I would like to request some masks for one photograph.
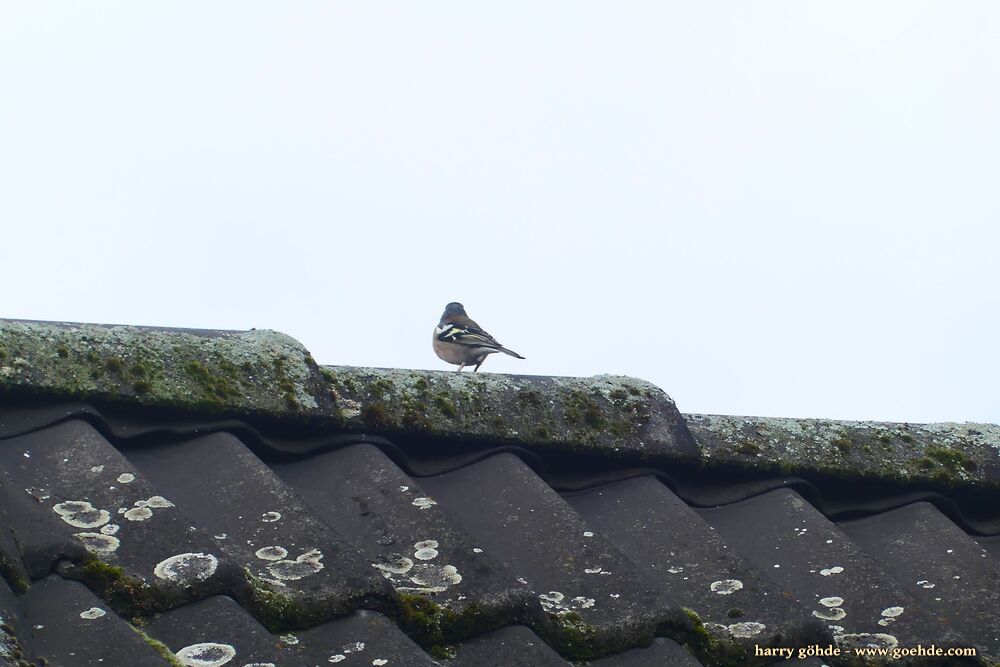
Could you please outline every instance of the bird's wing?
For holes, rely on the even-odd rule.
[[[490,334],[473,324],[459,325],[452,323],[441,323],[436,330],[438,340],[474,347],[484,347],[494,349],[498,349],[502,347]]]

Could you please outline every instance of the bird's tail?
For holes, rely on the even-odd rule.
[[[509,349],[503,347],[499,345],[496,349],[504,353],[519,359],[525,359],[524,357],[513,351]]]

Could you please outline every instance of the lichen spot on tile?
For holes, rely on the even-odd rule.
[[[346,660],[346,656],[342,654],[333,654],[328,660],[328,662],[333,663],[338,663]]]
[[[386,578],[390,578],[394,575],[405,574],[415,565],[411,559],[395,554],[378,562],[370,564],[382,572]]]
[[[97,607],[92,607],[80,613],[80,618],[88,620],[92,620],[100,618],[106,615],[105,610]]]
[[[925,589],[930,589],[935,587],[935,584],[927,580],[921,580],[916,582],[916,585],[920,586]]]
[[[269,511],[262,514],[261,521],[267,523],[276,522],[282,518],[282,516],[279,512],[275,511]]]
[[[727,626],[727,630],[733,637],[740,638],[748,638],[756,636],[766,629],[766,625],[759,622],[742,622]]]
[[[668,567],[667,572],[673,574],[678,574],[684,571],[684,568],[679,566],[673,566],[669,568]]]
[[[419,497],[414,499],[411,504],[421,510],[426,510],[437,504],[432,498],[426,497]]]
[[[742,589],[743,585],[742,581],[735,579],[728,579],[712,582],[710,585],[710,590],[720,595],[728,595]]]
[[[104,468],[104,465],[96,465],[98,466],[94,466],[89,470],[93,473],[99,473],[103,472]]]
[[[571,601],[575,607],[583,609],[594,607],[595,601],[593,598],[588,598],[581,596],[576,596]]]
[[[264,663],[257,662],[253,663],[247,663],[242,667],[277,667],[274,663],[268,662],[270,663]]]
[[[74,534],[75,537],[82,542],[84,546],[89,552],[99,556],[107,556],[113,554],[120,546],[120,540],[114,536],[101,533],[84,532]]]
[[[425,540],[417,542],[413,545],[415,558],[422,561],[431,560],[437,557],[439,553],[437,549],[439,545],[437,541],[433,540]]]
[[[903,613],[904,609],[903,607],[895,606],[884,609],[881,613],[882,618],[878,620],[878,625],[885,627],[896,621],[899,616]]]
[[[555,612],[564,611],[567,609],[562,603],[565,596],[562,592],[556,591],[550,591],[547,593],[542,593],[538,595],[539,600],[541,605],[546,612]]]
[[[159,578],[185,585],[206,580],[214,574],[218,565],[218,560],[214,555],[201,553],[183,553],[168,558],[155,565],[154,574]]]
[[[844,568],[840,566],[835,566],[830,568],[821,569],[819,573],[823,576],[829,576],[841,573],[844,571]]]
[[[372,661],[372,665],[376,667],[380,667],[387,664],[389,660],[385,659],[377,658]]]
[[[105,535],[114,535],[119,531],[120,527],[116,524],[109,524],[101,527],[100,532]]]
[[[88,501],[66,501],[53,506],[53,510],[68,525],[78,528],[96,528],[102,526],[110,521],[110,513],[105,510],[96,508]]]
[[[220,667],[230,662],[236,655],[236,649],[231,645],[212,642],[205,642],[184,647],[175,654],[180,663],[186,667]]]
[[[256,557],[263,560],[272,561],[277,561],[286,558],[288,554],[287,550],[280,546],[268,546],[257,550],[255,553]]]
[[[321,562],[323,555],[317,548],[301,554],[294,560],[279,560],[268,565],[267,569],[274,578],[281,581],[298,580],[316,573],[322,570],[324,566]]]
[[[295,635],[291,634],[287,634],[283,635],[280,635],[279,638],[281,642],[287,645],[295,645],[299,643],[299,639]]]
[[[135,507],[127,510],[123,513],[124,518],[130,521],[139,522],[147,520],[153,516],[153,511],[147,507]]]
[[[458,572],[456,567],[452,565],[441,566],[427,563],[420,563],[415,565],[409,573],[409,582],[416,586],[397,586],[398,591],[430,594],[444,592],[448,588],[462,582],[462,576]]]
[[[602,572],[602,568],[600,567],[596,567],[594,568],[586,568],[584,569],[584,573],[589,574],[598,574]]]
[[[116,478],[117,483],[126,484],[130,483],[135,480],[134,474],[130,473],[123,473]]]
[[[844,599],[840,597],[827,597],[819,599],[819,603],[827,607],[839,607],[843,605]]]
[[[832,621],[837,621],[842,619],[847,615],[845,610],[839,607],[833,607],[831,608],[821,609],[812,611],[812,615],[823,620]]]

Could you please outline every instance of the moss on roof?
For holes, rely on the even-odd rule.
[[[146,409],[168,408],[209,415],[232,415],[248,420],[307,421],[330,431],[416,438],[429,436],[456,441],[471,440],[651,462],[679,460],[799,474],[816,473],[996,490],[1000,483],[1000,426],[984,424],[907,424],[680,414],[668,395],[650,383],[633,378],[607,375],[588,378],[520,376],[480,373],[318,366],[301,343],[277,331],[211,331],[0,320],[0,391],[12,396],[67,399]]]
[[[928,482],[946,486],[976,486],[1000,489],[1000,425],[964,423],[911,424],[904,423],[700,415],[685,415],[688,426],[698,444],[703,461],[776,469],[787,472],[808,471],[843,477],[867,477],[905,483]]]

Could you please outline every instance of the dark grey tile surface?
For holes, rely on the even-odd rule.
[[[679,667],[701,667],[702,663],[688,653],[679,645],[671,639],[663,638],[657,638],[647,647],[631,649],[619,654],[594,661],[590,663],[590,667],[661,667],[667,665]]]
[[[224,432],[200,438],[153,447],[134,448],[124,452],[131,462],[163,493],[176,500],[178,507],[215,540],[215,547],[255,578],[255,585],[290,598],[287,614],[295,626],[313,625],[350,612],[374,598],[388,598],[390,593],[384,579],[368,563],[355,543],[315,517],[315,513],[237,438]],[[248,607],[256,605],[253,597],[241,600]]]
[[[985,653],[994,654],[1000,652],[1000,625],[994,622],[1000,605],[1000,570],[984,548],[960,529],[931,504],[919,502],[866,519],[838,524],[840,529],[856,544],[886,565],[886,570],[904,590],[908,592],[921,608],[936,618],[944,620]],[[891,631],[896,621],[906,610],[892,616],[886,609],[877,623]]]
[[[134,665],[138,667],[164,667],[168,663],[158,652],[84,585],[54,576],[35,583],[22,599],[24,613],[30,624],[30,643],[33,648],[33,659],[55,666],[78,667],[114,667],[118,665]]]
[[[8,440],[0,448],[0,463],[7,479],[3,485],[3,495],[20,509],[7,514],[23,560],[34,578],[48,572],[63,557],[79,563],[96,558],[119,568],[134,581],[144,581],[152,592],[144,597],[141,607],[162,608],[238,587],[245,579],[237,566],[222,556],[211,538],[193,526],[193,522],[159,491],[88,423],[73,420]],[[89,578],[84,568],[74,567],[64,572],[72,577]]]
[[[557,623],[571,613],[593,628],[598,641],[619,641],[626,645],[649,641],[656,627],[682,614],[660,592],[647,586],[635,576],[634,567],[612,543],[596,532],[575,512],[571,506],[517,457],[511,454],[499,454],[453,472],[422,480],[423,486],[456,517],[484,551],[500,560],[509,572],[534,590],[542,609]]]
[[[932,643],[962,645],[964,641],[945,620],[931,615],[888,572],[888,562],[873,559],[798,494],[790,489],[779,489],[732,505],[700,510],[700,514],[717,529],[726,542],[736,548],[759,570],[773,581],[777,590],[788,594],[811,611],[812,616],[827,622],[837,640],[847,645],[854,642],[909,646]]]
[[[677,604],[697,612],[704,622],[719,626],[747,647],[831,641],[831,634],[801,607],[782,595],[775,594],[772,583],[765,580],[698,515],[656,478],[644,476],[568,496],[567,501],[596,530],[606,537],[634,563],[649,587],[659,589]]]
[[[506,572],[492,555],[480,548],[479,544],[421,484],[407,475],[376,447],[361,443],[291,463],[274,463],[273,468],[305,501],[315,515],[357,546],[372,572],[384,578],[400,594],[425,596],[459,614],[475,614],[477,628],[488,629],[504,625],[520,615],[530,600],[527,588]],[[444,633],[460,632],[460,622]]]
[[[571,667],[571,663],[565,660],[527,627],[519,625],[512,625],[459,644],[456,648],[456,657],[446,663],[454,667],[508,667],[514,665],[531,665],[535,667]]]

